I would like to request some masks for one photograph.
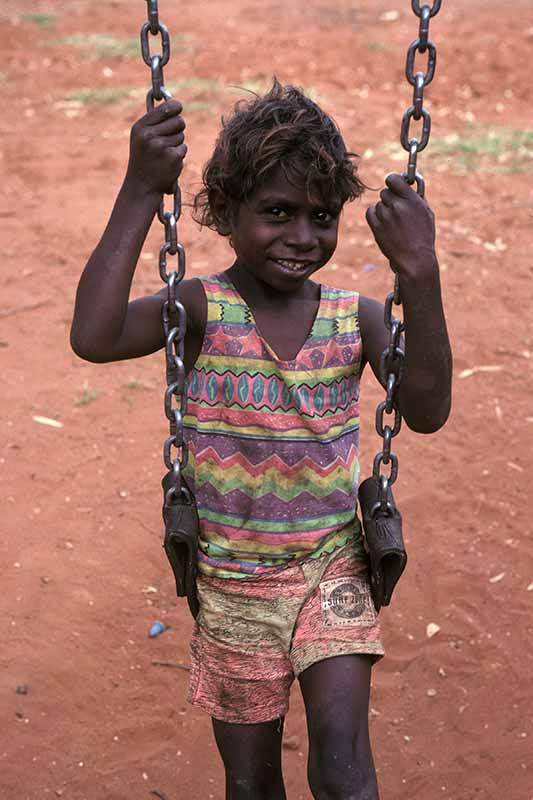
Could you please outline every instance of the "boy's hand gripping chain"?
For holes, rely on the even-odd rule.
[[[393,304],[401,305],[398,276],[396,273],[394,289],[386,298],[384,320],[390,335],[389,344],[381,356],[380,370],[382,380],[386,385],[386,399],[376,407],[376,431],[383,440],[382,450],[374,457],[373,476],[363,481],[359,489],[359,498],[365,535],[370,558],[372,595],[377,610],[390,603],[393,590],[406,565],[407,557],[403,542],[401,517],[394,500],[391,488],[398,475],[398,456],[391,451],[392,438],[400,432],[401,416],[398,404],[398,390],[403,376],[405,357],[401,339],[405,326],[392,315]],[[413,103],[403,115],[401,130],[401,144],[409,154],[407,170],[403,174],[409,185],[416,184],[418,194],[424,197],[425,185],[423,177],[417,170],[417,156],[428,144],[431,127],[431,116],[423,106],[424,88],[433,80],[436,64],[436,47],[429,37],[430,19],[440,11],[441,0],[434,0],[433,5],[420,5],[419,0],[412,0],[412,10],[420,20],[418,37],[409,45],[406,64],[406,78],[414,88]],[[427,72],[414,72],[415,54],[428,51]],[[421,139],[410,138],[410,120],[422,121]],[[384,422],[384,413],[395,415],[392,427]],[[380,472],[381,464],[391,466],[389,475]]]
[[[166,388],[164,402],[165,413],[169,421],[170,432],[164,444],[164,461],[168,470],[162,481],[164,499],[163,516],[165,525],[164,548],[173,570],[178,596],[187,596],[189,607],[195,618],[198,612],[198,603],[196,591],[196,572],[199,530],[199,521],[195,500],[181,473],[188,461],[188,448],[183,436],[183,422],[186,408],[187,386],[184,362],[184,344],[186,332],[186,310],[179,300],[179,285],[185,274],[185,251],[177,236],[177,222],[181,214],[181,194],[177,180],[173,188],[173,211],[165,211],[163,200],[158,211],[158,217],[165,230],[165,242],[159,249],[159,272],[169,291],[162,308],[162,319],[166,345]],[[159,21],[157,0],[147,0],[148,20],[142,27],[140,36],[143,61],[151,68],[152,88],[148,91],[146,104],[148,112],[153,109],[156,101],[169,100],[172,94],[164,87],[163,69],[170,57],[170,40],[167,28]],[[151,55],[148,38],[149,34],[161,35],[162,54]],[[177,270],[167,272],[167,255],[177,256]],[[173,460],[171,453],[173,446],[177,451]]]

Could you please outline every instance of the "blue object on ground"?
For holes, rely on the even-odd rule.
[[[154,638],[158,636],[163,633],[166,629],[165,624],[159,621],[155,621],[152,625],[149,631],[149,637]]]

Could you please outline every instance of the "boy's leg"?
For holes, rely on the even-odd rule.
[[[215,739],[226,770],[226,800],[282,800],[286,800],[281,767],[281,748],[284,718],[256,724],[240,724],[228,723],[212,718]]]
[[[359,655],[341,655],[317,662],[303,671],[299,677],[306,710],[309,739],[309,753],[308,770],[309,784],[315,800],[379,800],[377,781],[371,752],[368,728],[368,710],[370,686],[371,660],[369,656]]]

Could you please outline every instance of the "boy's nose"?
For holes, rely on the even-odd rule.
[[[311,221],[305,218],[295,218],[287,227],[285,231],[285,241],[288,247],[297,248],[301,250],[311,250],[317,243],[316,232]]]

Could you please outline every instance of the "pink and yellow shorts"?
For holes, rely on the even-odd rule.
[[[188,700],[219,720],[231,723],[251,724],[283,717],[288,709],[291,683],[302,671],[318,661],[345,654],[369,654],[375,661],[384,654],[377,617],[370,593],[367,560],[361,545],[352,541],[330,554],[300,562],[271,574],[243,579],[219,579],[199,575],[198,584],[200,607],[191,642],[191,673]]]

